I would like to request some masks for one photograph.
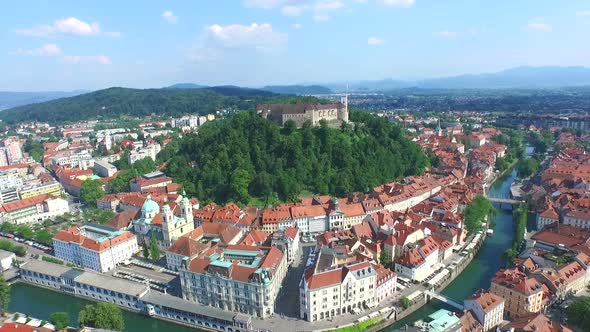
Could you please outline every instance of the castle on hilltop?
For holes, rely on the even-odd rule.
[[[349,122],[348,115],[348,96],[343,96],[340,102],[328,104],[312,103],[284,104],[263,104],[257,106],[257,113],[266,119],[276,122],[282,126],[289,120],[293,121],[297,127],[301,127],[306,121],[310,121],[313,126],[318,125],[320,120],[324,120],[331,124],[339,124],[343,122]]]

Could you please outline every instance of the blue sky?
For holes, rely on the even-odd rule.
[[[262,85],[392,78],[399,79],[427,78],[468,73],[492,72],[520,65],[590,65],[590,2],[586,0],[264,0],[220,0],[150,1],[121,0],[79,1],[19,0],[0,2],[0,39],[0,90],[23,91],[97,89],[113,86],[144,88],[165,86],[180,82],[211,84]]]

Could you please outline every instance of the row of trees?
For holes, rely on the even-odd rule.
[[[504,260],[511,265],[518,254],[521,243],[525,236],[528,217],[528,212],[526,206],[523,205],[513,211],[513,220],[514,224],[515,232],[513,240],[512,247],[507,250],[503,255]]]
[[[87,305],[79,312],[78,319],[78,324],[81,326],[118,331],[123,331],[124,327],[124,321],[121,309],[115,305],[110,303],[99,303],[95,305]],[[49,320],[55,327],[58,332],[71,326],[71,322],[69,314],[66,312],[55,312],[50,315]]]
[[[483,229],[483,223],[488,216],[494,212],[494,208],[490,201],[485,197],[481,195],[477,195],[474,199],[466,208],[464,212],[464,224],[467,229],[469,233],[480,231]]]
[[[182,184],[189,194],[194,195],[205,201],[225,202],[232,201],[248,205],[255,197],[267,202],[275,197],[283,201],[296,200],[303,191],[341,196],[353,191],[365,192],[376,186],[402,177],[421,173],[429,164],[428,159],[417,145],[404,137],[399,127],[365,112],[351,112],[351,119],[355,124],[346,124],[338,129],[331,128],[324,122],[315,128],[308,122],[299,129],[290,121],[281,129],[277,124],[263,119],[254,112],[241,112],[228,119],[208,123],[201,128],[198,135],[186,135],[183,139],[177,154],[168,161],[165,172]]]
[[[27,240],[31,240],[43,244],[48,245],[52,245],[52,238],[54,234],[49,230],[41,228],[34,229],[27,225],[16,225],[9,222],[3,222],[0,226],[0,231],[6,233],[14,234],[15,236],[23,238]]]

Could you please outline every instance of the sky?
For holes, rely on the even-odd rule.
[[[228,84],[257,87],[262,85],[387,79],[421,79],[472,73],[493,72],[512,67],[553,65],[568,66],[590,66],[590,1],[582,0],[186,0],[102,0],[98,1],[60,0],[0,1],[0,91],[41,91],[92,90],[115,86],[139,88],[158,88],[182,82],[210,85]]]

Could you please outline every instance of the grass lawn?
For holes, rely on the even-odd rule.
[[[379,323],[384,319],[378,317],[376,318],[370,319],[359,323],[355,325],[341,328],[337,329],[329,330],[331,332],[361,332],[366,330],[366,329]]]

